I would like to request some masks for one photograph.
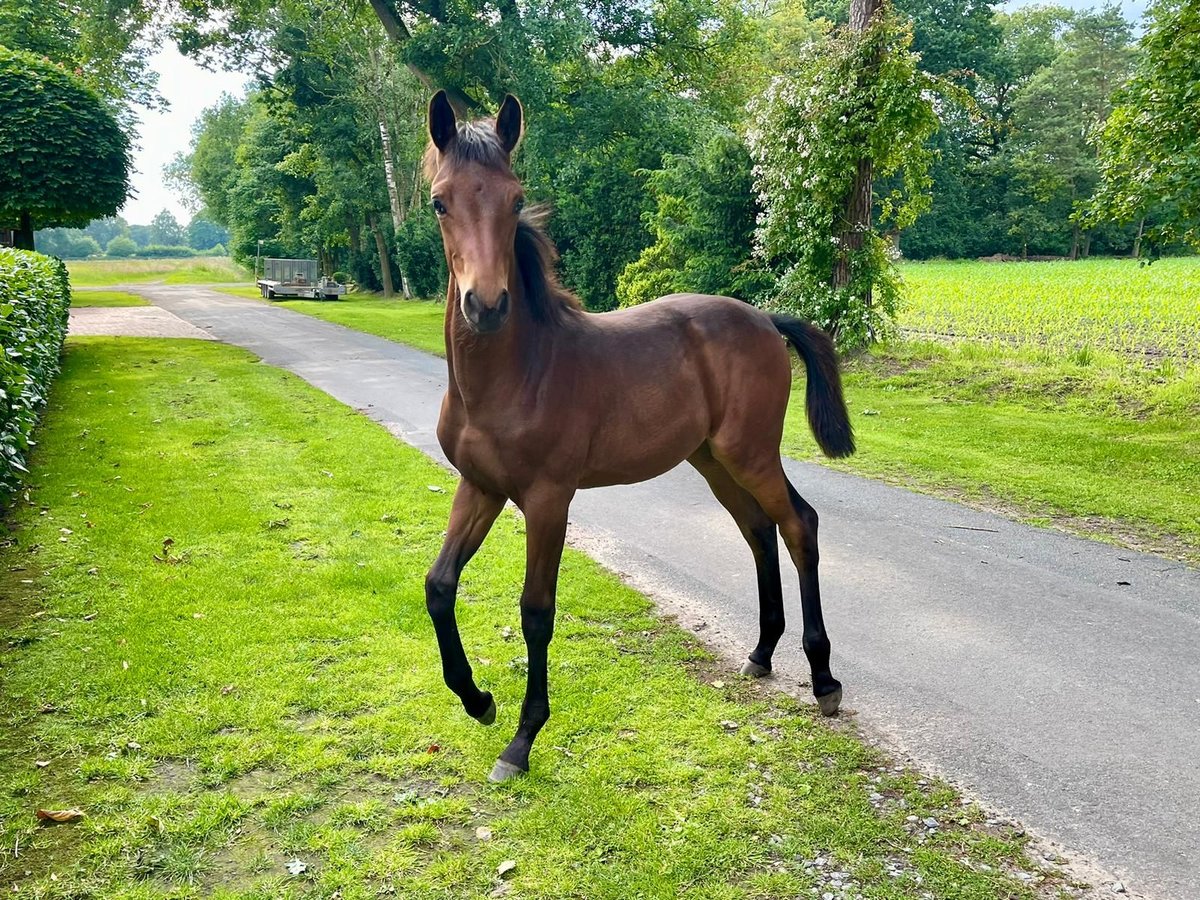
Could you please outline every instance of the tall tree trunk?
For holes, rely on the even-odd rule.
[[[398,240],[401,232],[404,219],[403,211],[401,207],[392,150],[391,137],[386,124],[381,117],[378,125],[382,144],[384,169],[394,230]],[[407,273],[401,265],[400,272],[403,296],[407,299],[412,299]]]
[[[831,285],[836,289],[844,288],[852,282],[851,255],[863,248],[866,237],[871,227],[872,199],[873,161],[865,157],[858,160],[853,184],[844,201],[842,219],[838,236],[840,252],[835,262]],[[882,6],[882,0],[852,0],[850,9],[849,28],[857,34],[865,33]],[[873,71],[866,71],[859,74],[860,84],[874,76]],[[869,285],[864,300],[869,309],[872,299]],[[869,69],[873,70],[880,61],[876,58],[869,61]]]
[[[1077,223],[1072,228],[1072,244],[1070,254],[1070,258],[1073,262],[1079,258],[1080,242],[1080,229]]]
[[[390,300],[394,295],[394,289],[391,275],[390,262],[386,243],[376,217],[373,213],[367,222],[374,237],[379,257],[381,278],[384,297]]]
[[[20,216],[19,226],[14,235],[14,248],[19,249],[32,251],[35,249],[34,236],[34,232],[31,215],[28,211],[21,211]]]
[[[1137,234],[1133,246],[1131,257],[1135,259],[1139,258],[1140,254],[1144,231],[1145,216],[1140,217]]]

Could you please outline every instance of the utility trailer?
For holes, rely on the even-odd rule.
[[[265,258],[263,276],[257,282],[262,297],[268,299],[291,298],[323,299],[328,300],[336,299],[346,292],[346,287],[330,278],[320,275],[318,261],[310,259],[291,259]]]

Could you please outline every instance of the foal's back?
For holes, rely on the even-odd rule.
[[[709,295],[677,294],[629,309],[595,315],[581,314],[566,325],[549,375],[570,386],[571,431],[560,436],[579,460],[581,488],[646,480],[673,468],[721,431],[754,427],[757,439],[779,444],[790,385],[790,362],[782,339],[766,315],[741,301]]]

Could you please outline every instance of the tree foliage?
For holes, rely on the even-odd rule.
[[[1099,148],[1099,188],[1084,221],[1115,221],[1122,224],[1149,218],[1148,246],[1155,249],[1165,243],[1180,242],[1200,248],[1200,65],[1200,7],[1189,0],[1157,0],[1148,11],[1146,29],[1133,76],[1119,94],[1112,114],[1096,132]]]
[[[26,235],[25,246],[32,249],[33,227],[86,225],[92,218],[113,215],[124,202],[129,190],[130,144],[113,115],[96,94],[62,67],[32,54],[0,48],[0,157],[0,222],[21,226]]]
[[[759,257],[779,276],[771,297],[774,305],[794,311],[834,332],[845,346],[862,345],[885,330],[897,304],[899,283],[894,268],[891,242],[882,230],[907,228],[929,204],[929,165],[932,155],[926,144],[939,125],[930,97],[937,84],[917,67],[910,26],[885,13],[860,35],[843,28],[806,55],[795,75],[777,77],[754,109],[754,121],[748,135],[755,164],[755,186],[762,212],[756,238]],[[847,287],[835,288],[830,279],[843,248],[840,244],[841,217],[860,159],[869,159],[878,178],[892,180],[886,192],[876,198],[880,220],[850,261],[851,279]]]

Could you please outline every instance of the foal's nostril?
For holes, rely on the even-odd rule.
[[[506,316],[509,310],[510,298],[509,291],[506,289],[501,292],[496,308],[500,316]]]

